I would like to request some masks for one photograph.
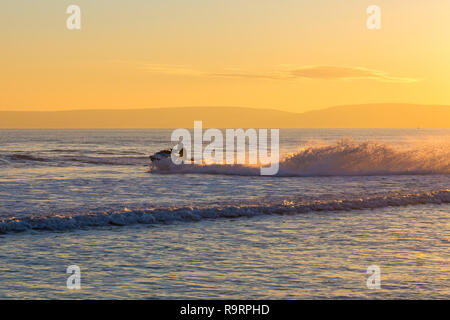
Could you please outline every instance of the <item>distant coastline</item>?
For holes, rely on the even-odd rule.
[[[116,110],[83,110],[61,111],[0,111],[0,129],[103,129],[180,128],[192,128],[194,120],[202,120],[205,127],[226,128],[358,128],[450,128],[450,106],[403,104],[387,104],[372,104],[339,106],[300,113],[295,113],[269,109],[262,109],[238,107],[199,107],[159,108]]]

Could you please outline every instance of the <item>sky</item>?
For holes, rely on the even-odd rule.
[[[376,103],[405,103],[450,105],[450,0],[149,0],[44,0],[40,1],[18,0],[2,0],[0,6],[0,110],[27,111],[85,109],[114,109],[192,106],[238,106],[300,112],[338,105]],[[81,30],[68,30],[66,26],[66,8],[73,3],[81,8]],[[367,7],[375,4],[381,8],[381,30],[370,30],[366,27]]]

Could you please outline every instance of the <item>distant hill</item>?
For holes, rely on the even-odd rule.
[[[307,112],[299,115],[301,127],[324,128],[450,128],[450,106],[424,105],[402,104],[369,104],[365,105],[358,105],[340,106],[319,110]]]
[[[399,104],[368,104],[360,105],[339,106],[302,113],[293,113],[275,110],[234,107],[205,107],[159,108],[123,110],[84,110],[41,112],[30,112],[0,111],[0,129],[20,128],[33,129],[79,129],[96,128],[100,129],[113,128],[192,128],[194,120],[203,120],[203,127],[230,128],[247,127],[258,128],[450,128],[450,106]]]

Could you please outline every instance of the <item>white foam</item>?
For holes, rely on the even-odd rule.
[[[348,211],[381,208],[392,206],[401,206],[427,204],[450,204],[450,189],[427,192],[408,194],[392,194],[388,193],[370,197],[326,200],[286,201],[268,204],[257,203],[253,204],[240,205],[201,207],[159,208],[136,210],[126,210],[115,212],[92,213],[83,215],[67,215],[40,217],[14,218],[0,220],[0,233],[6,233],[30,230],[66,230],[113,225],[119,226],[137,224],[164,224],[176,221],[196,221],[204,219],[247,217],[260,215],[281,214],[291,214],[306,213],[318,211]]]
[[[343,139],[333,144],[325,145],[313,145],[301,149],[296,153],[287,156],[280,162],[278,176],[338,176],[397,175],[449,174],[450,174],[450,144],[411,144],[401,147],[378,142],[357,142],[350,139]],[[153,165],[152,172],[163,173],[189,173],[235,175],[260,175],[260,167],[241,165],[197,164],[189,164],[175,165],[168,160]]]

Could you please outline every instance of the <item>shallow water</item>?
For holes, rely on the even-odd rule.
[[[261,216],[249,218],[210,220],[196,222],[149,226],[105,227],[93,230],[5,235],[0,237],[0,248],[2,264],[0,272],[0,298],[137,298],[141,299],[188,298],[292,299],[305,298],[368,298],[441,299],[450,297],[449,258],[450,233],[448,226],[448,207],[436,205],[420,205],[413,207],[344,212],[327,212],[281,216]],[[66,290],[66,267],[74,263],[81,268],[81,291]],[[381,290],[368,290],[366,286],[366,270],[372,264],[381,268]]]

